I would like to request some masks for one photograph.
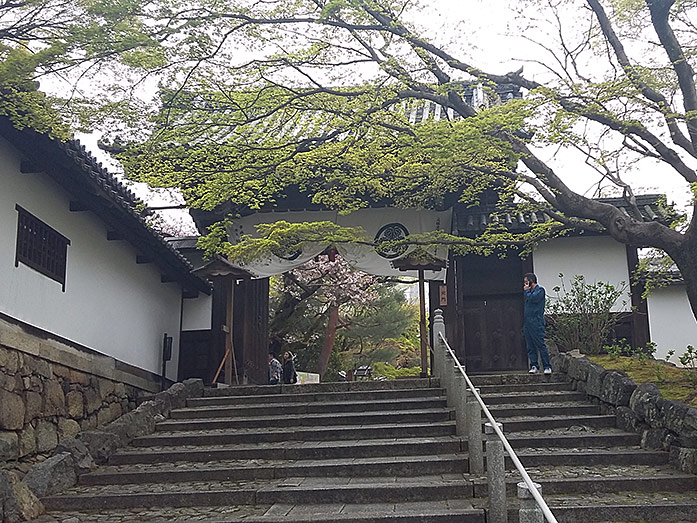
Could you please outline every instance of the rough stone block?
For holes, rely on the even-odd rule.
[[[617,406],[628,406],[632,394],[637,387],[636,383],[624,374],[616,371],[609,371],[603,378],[601,394],[600,399],[605,402]]]
[[[697,448],[688,448],[673,446],[670,450],[670,455],[669,460],[672,465],[684,472],[692,474],[697,474]]]
[[[24,375],[36,374],[47,379],[53,379],[53,373],[51,365],[48,361],[43,359],[27,355],[23,355],[23,364],[20,372]]]
[[[42,411],[44,416],[65,415],[65,395],[61,386],[58,382],[54,381],[44,381],[43,400],[43,406]]]
[[[0,432],[0,461],[12,460],[19,458],[19,453],[18,436],[16,432],[11,432]]]
[[[74,438],[66,438],[60,442],[54,451],[54,456],[64,452],[71,454],[74,460],[78,475],[88,472],[97,467],[93,459],[84,443]]]
[[[89,388],[84,391],[85,405],[86,410],[87,414],[91,414],[99,410],[102,405],[102,401],[101,397],[97,391],[93,388]]]
[[[70,380],[70,375],[71,369],[62,365],[54,364],[52,366],[53,373],[56,377],[63,378],[69,380]]]
[[[100,430],[87,430],[79,433],[77,437],[80,442],[84,443],[90,454],[94,459],[96,463],[101,464],[105,463],[108,459],[121,445],[121,439],[116,434]]]
[[[102,400],[107,400],[108,396],[114,393],[115,389],[115,385],[113,381],[105,379],[99,379],[99,390],[100,396]]]
[[[27,474],[24,478],[24,481],[34,494],[39,498],[58,493],[77,484],[77,474],[74,459],[70,453],[65,452],[53,456],[35,465]]]
[[[36,428],[37,452],[47,452],[55,448],[58,442],[57,428],[51,421],[45,420],[40,420]]]
[[[568,374],[572,379],[585,382],[587,378],[588,369],[593,364],[586,358],[572,358],[569,363]]]
[[[617,427],[620,429],[629,432],[639,432],[645,428],[641,421],[629,407],[621,406],[616,409]]]
[[[68,379],[72,384],[78,384],[86,386],[90,384],[90,379],[88,375],[82,372],[75,370],[71,369],[69,372]]]
[[[666,446],[666,441],[671,432],[664,428],[652,428],[645,430],[642,434],[641,445],[643,448],[669,450],[670,446]]]
[[[20,481],[16,475],[7,471],[0,470],[0,504],[4,523],[15,523],[34,519],[41,515],[44,511],[43,505],[24,482]]]
[[[25,391],[24,396],[25,414],[24,423],[28,423],[41,416],[42,404],[42,398],[40,393],[31,391]]]
[[[16,374],[19,369],[20,363],[20,356],[17,352],[13,350],[0,347],[0,367],[4,369],[8,374],[12,375]]]
[[[171,409],[182,408],[186,406],[186,400],[188,396],[187,387],[182,383],[175,383],[165,391],[165,394],[169,395],[171,399]]]
[[[588,395],[601,399],[603,386],[603,381],[606,376],[608,371],[598,365],[592,364],[587,368],[586,391]]]
[[[58,422],[58,430],[59,442],[66,438],[70,438],[76,435],[80,432],[81,428],[78,422],[74,420],[65,418],[61,418]]]
[[[202,379],[198,378],[189,378],[182,382],[186,388],[188,397],[202,397],[204,393],[204,384]]]
[[[660,416],[662,420],[662,424],[668,429],[678,434],[682,433],[684,426],[684,420],[688,410],[688,406],[681,402],[670,400],[665,400],[660,403]]]
[[[164,416],[168,416],[172,408],[172,394],[169,393],[169,391],[164,391],[154,395],[151,399],[157,406],[158,413]]]
[[[0,429],[13,430],[18,430],[22,428],[24,424],[25,414],[25,410],[24,403],[20,395],[0,389]]]
[[[96,429],[98,425],[97,422],[97,417],[96,415],[92,415],[82,420],[80,420],[80,425],[83,431],[84,430]]]
[[[19,441],[19,456],[21,457],[35,453],[37,448],[36,438],[36,434],[34,428],[29,424],[25,426],[24,430],[20,431],[18,435]]]
[[[114,388],[114,393],[117,397],[122,399],[127,397],[125,384],[120,382],[116,382]]]
[[[67,407],[68,411],[68,415],[72,418],[77,419],[81,419],[84,415],[84,399],[83,395],[80,391],[74,390],[67,393],[66,398]]]
[[[11,375],[4,372],[0,371],[0,388],[10,392],[20,393],[24,387],[22,378],[18,375]]]
[[[697,433],[697,408],[689,407],[685,413],[683,420],[683,430],[687,432],[693,432]]]
[[[660,392],[657,386],[652,383],[645,383],[639,385],[632,394],[629,406],[640,419],[649,423],[657,418],[659,413],[658,402],[661,398]]]

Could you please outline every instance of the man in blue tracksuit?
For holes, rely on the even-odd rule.
[[[524,295],[525,299],[523,328],[530,367],[529,373],[533,374],[537,372],[539,368],[538,357],[538,351],[544,370],[544,374],[551,374],[552,372],[548,351],[545,342],[545,322],[544,318],[545,300],[545,291],[543,287],[538,285],[536,275],[532,273],[528,273],[524,275],[523,283]]]

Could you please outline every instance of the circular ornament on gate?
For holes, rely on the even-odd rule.
[[[375,243],[379,245],[384,242],[389,242],[401,240],[407,237],[409,233],[405,226],[399,223],[390,223],[380,228],[375,237]],[[396,258],[404,254],[407,250],[408,246],[404,245],[398,245],[400,246],[382,248],[378,246],[376,249],[377,253],[383,258],[392,259]]]

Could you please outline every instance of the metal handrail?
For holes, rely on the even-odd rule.
[[[469,390],[477,400],[494,431],[499,438],[521,476],[528,489],[542,511],[544,516],[548,523],[558,523],[545,501],[519,459],[505,436],[466,373],[465,369],[459,361],[455,353],[448,343],[442,333],[438,333],[440,339],[453,358],[456,365],[466,382]]]

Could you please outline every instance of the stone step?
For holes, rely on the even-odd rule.
[[[453,411],[446,408],[432,408],[428,409],[412,410],[380,411],[361,413],[333,413],[319,414],[263,416],[232,419],[228,418],[210,419],[176,420],[160,422],[156,426],[156,431],[201,430],[246,428],[257,428],[281,425],[287,427],[342,425],[364,425],[390,423],[420,423],[448,421],[454,417]]]
[[[548,383],[533,383],[511,384],[477,385],[475,386],[480,389],[480,394],[484,395],[504,393],[523,393],[532,392],[555,391],[572,391],[571,383],[565,382],[550,382]]]
[[[508,417],[494,415],[495,419],[499,422],[503,424],[505,433],[522,431],[530,431],[543,427],[549,429],[567,428],[579,426],[597,428],[614,428],[616,424],[616,417],[612,415],[566,416],[562,415],[547,417],[530,416],[526,417],[522,416]]]
[[[675,493],[671,492],[637,492],[626,491],[617,493],[607,493],[595,492],[591,498],[585,494],[578,495],[568,494],[560,495],[550,494],[543,497],[559,523],[576,523],[580,522],[597,523],[634,522],[684,522],[684,523],[697,521],[697,497],[694,492]],[[519,523],[518,510],[518,499],[508,498],[509,523]]]
[[[497,421],[501,418],[517,417],[531,417],[536,416],[540,417],[561,416],[579,416],[600,415],[601,411],[600,406],[591,404],[586,402],[575,402],[553,403],[526,403],[518,405],[501,404],[488,406],[489,410]]]
[[[429,398],[401,398],[376,400],[307,402],[301,403],[274,403],[241,405],[199,406],[172,410],[170,419],[201,419],[206,418],[229,417],[272,416],[285,418],[290,415],[330,413],[350,413],[376,411],[389,411],[420,410],[446,407],[446,398],[433,396]]]
[[[634,433],[623,432],[617,429],[611,430],[603,429],[594,432],[589,430],[575,431],[561,431],[557,430],[539,431],[522,431],[506,435],[509,442],[514,449],[529,447],[551,447],[556,449],[563,448],[588,448],[622,446],[639,446],[641,439],[641,435]],[[463,448],[467,449],[466,441]]]
[[[203,395],[207,397],[228,396],[250,396],[276,394],[319,393],[349,392],[356,391],[372,391],[439,388],[441,383],[437,377],[430,378],[415,378],[394,380],[372,381],[332,382],[285,385],[245,385],[215,388],[206,388]]]
[[[359,458],[346,458],[330,460],[288,460],[268,459],[234,460],[210,462],[180,462],[175,465],[170,464],[158,465],[149,464],[112,466],[101,467],[98,471],[86,474],[80,477],[80,485],[108,485],[142,483],[166,483],[241,480],[252,479],[275,479],[297,477],[348,477],[352,476],[375,477],[393,476],[398,477],[425,475],[466,473],[468,464],[464,455],[441,455]]]
[[[485,523],[484,509],[473,509],[471,500],[457,499],[445,499],[436,501],[402,502],[398,503],[308,504],[298,504],[278,503],[271,505],[243,505],[182,507],[175,509],[168,507],[151,507],[126,510],[112,509],[104,511],[95,510],[87,511],[78,511],[72,510],[52,513],[58,521],[78,521],[82,523],[124,522],[137,521],[141,522],[184,521],[202,520],[207,521],[224,521],[228,523],[318,523],[327,522],[362,523]]]
[[[186,405],[190,407],[209,406],[236,405],[272,403],[295,403],[344,401],[348,399],[360,401],[405,398],[415,398],[440,397],[445,395],[445,389],[439,388],[419,388],[415,389],[373,390],[359,391],[314,393],[306,393],[302,392],[259,395],[227,396],[214,396],[198,398],[189,398]]]
[[[481,394],[487,406],[505,404],[532,403],[542,403],[549,402],[553,403],[564,402],[588,402],[586,393],[562,390],[560,391],[536,391],[507,393],[487,394]]]
[[[582,494],[630,492],[684,492],[697,490],[697,475],[680,473],[668,465],[632,465],[555,466],[525,467],[534,482],[541,484],[543,494]],[[506,474],[507,493],[511,496],[516,496],[516,485],[521,479],[517,471],[509,470]],[[474,479],[474,489],[475,497],[487,497],[487,481],[483,477]]]
[[[429,455],[456,453],[462,451],[462,442],[458,436],[443,436],[430,438],[395,438],[368,440],[353,440],[322,442],[285,441],[278,443],[267,443],[215,446],[179,446],[146,448],[142,450],[130,448],[122,449],[110,458],[109,463],[113,465],[160,463],[171,463],[179,461],[201,462],[240,459],[267,459],[271,453],[275,459],[292,460],[356,458],[363,457]]]
[[[121,509],[135,507],[167,507],[247,505],[283,503],[287,504],[392,503],[469,498],[473,493],[472,484],[461,475],[414,476],[407,478],[293,478],[282,480],[223,481],[155,484],[140,484],[74,487],[61,495],[45,497],[42,501],[48,510],[70,510]]]
[[[564,374],[554,373],[550,375],[546,375],[541,372],[534,374],[530,374],[526,371],[515,371],[517,372],[494,374],[476,374],[470,376],[471,381],[477,386],[506,385],[514,385],[547,384],[565,383],[569,385],[570,381]]]
[[[164,445],[223,445],[239,443],[251,443],[293,441],[327,441],[369,439],[384,439],[406,437],[433,437],[455,435],[455,422],[442,422],[410,423],[386,423],[362,426],[298,427],[289,428],[281,427],[212,431],[194,430],[187,432],[158,433],[134,439],[130,445],[136,447],[142,447]]]
[[[561,450],[557,448],[538,448],[532,449],[523,448],[514,450],[525,468],[545,466],[573,466],[616,465],[660,465],[668,463],[668,453],[663,451],[638,449],[634,447],[626,447],[602,449],[572,448]],[[514,466],[510,458],[506,456],[506,467],[512,470]]]

